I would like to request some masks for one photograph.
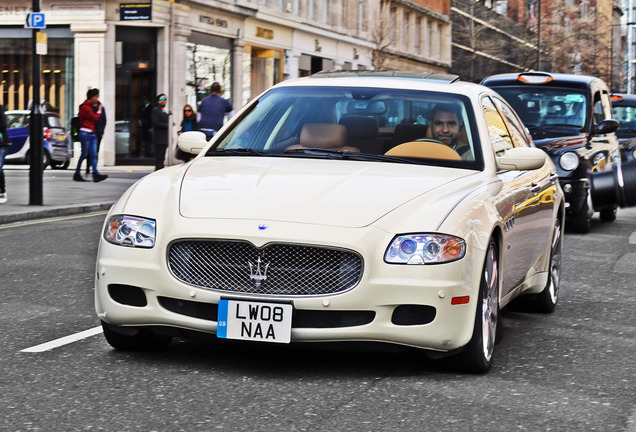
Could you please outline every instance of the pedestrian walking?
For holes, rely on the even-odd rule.
[[[153,130],[152,135],[155,154],[155,171],[163,168],[166,151],[169,143],[169,117],[171,113],[166,112],[165,108],[167,104],[167,98],[165,94],[162,93],[157,96],[157,103],[152,112],[152,124]]]
[[[95,125],[95,133],[97,137],[97,147],[95,156],[96,158],[96,164],[98,161],[98,157],[101,145],[102,138],[105,130],[106,124],[106,111],[102,104],[101,109],[101,114]],[[86,165],[86,175],[90,175],[90,162],[87,158]],[[97,113],[98,108],[99,104],[94,104],[96,105],[92,105],[93,112]]]
[[[97,122],[102,113],[102,107],[99,101],[99,89],[91,89],[87,91],[87,99],[80,105],[79,116],[79,135],[82,151],[80,158],[77,165],[73,180],[81,182],[86,181],[81,175],[81,166],[83,161],[88,157],[92,168],[94,182],[99,182],[104,180],[109,176],[100,174],[97,169],[97,136],[95,130]],[[97,111],[93,112],[93,105],[97,105]]]
[[[223,126],[224,118],[227,113],[229,119],[233,113],[233,107],[230,101],[222,97],[222,88],[218,82],[214,82],[210,88],[210,94],[202,100],[199,106],[199,130],[205,133],[208,140]]]
[[[9,144],[9,138],[7,132],[7,121],[4,106],[0,104],[0,204],[3,204],[7,202],[7,195],[6,191],[5,178],[3,168],[6,152],[7,148]]]
[[[180,130],[178,132],[179,135],[184,132],[193,131],[198,131],[197,113],[193,109],[191,105],[185,104],[183,111],[183,119],[180,126]],[[188,163],[192,158],[192,154],[184,152],[177,146],[176,150],[175,155],[178,159]]]

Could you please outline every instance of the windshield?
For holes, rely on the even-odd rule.
[[[612,117],[620,122],[620,126],[616,134],[620,138],[629,138],[636,137],[636,106],[614,105],[612,107]]]
[[[522,86],[524,87],[506,87],[496,88],[497,92],[507,100],[517,113],[534,138],[566,136],[577,134],[584,128],[587,116],[586,108],[588,105],[586,93],[577,89],[533,87]]]
[[[307,86],[274,88],[258,100],[219,140],[208,152],[207,156],[241,155],[254,156],[261,155],[291,157],[307,157],[405,163],[421,163],[482,169],[481,152],[476,144],[476,127],[473,112],[468,98],[445,93],[375,88]],[[433,125],[434,118],[447,124],[443,131],[436,134]]]

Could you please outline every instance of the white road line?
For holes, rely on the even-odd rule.
[[[63,337],[58,339],[21,350],[20,352],[33,353],[43,352],[84,339],[102,332],[102,327],[98,326],[78,333]]]
[[[632,244],[636,244],[636,232],[634,232],[630,235],[629,239],[629,243]]]

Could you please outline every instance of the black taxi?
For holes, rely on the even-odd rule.
[[[602,79],[590,76],[539,72],[496,74],[484,79],[481,84],[494,89],[514,108],[529,131],[536,146],[547,152],[557,167],[560,183],[566,198],[568,228],[575,232],[584,233],[590,231],[592,214],[597,211],[602,221],[610,222],[616,219],[617,205],[595,206],[590,197],[588,176],[593,173],[609,170],[620,161],[619,141],[615,133],[619,127],[619,122],[612,118],[612,108],[609,89]]]

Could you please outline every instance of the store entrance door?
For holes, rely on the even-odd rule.
[[[153,70],[127,70],[123,69],[117,70],[116,101],[116,120],[115,124],[116,146],[116,165],[154,165],[150,119],[150,115],[153,105],[155,90],[155,74]]]

